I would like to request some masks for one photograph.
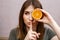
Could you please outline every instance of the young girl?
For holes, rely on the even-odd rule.
[[[59,31],[60,30],[60,27],[56,23],[48,12],[46,12],[45,10],[43,10],[41,3],[38,0],[28,0],[24,2],[23,6],[22,7],[19,15],[19,26],[16,28],[12,30],[11,29],[10,36],[9,36],[9,40],[59,40],[60,39],[60,31]],[[32,18],[32,15],[31,14],[32,14],[32,12],[34,9],[40,9],[42,12],[43,13],[43,18],[39,20],[36,20]],[[52,30],[44,27],[44,24],[47,24],[50,25],[50,27],[54,30],[52,31]],[[53,32],[54,31],[54,32]]]

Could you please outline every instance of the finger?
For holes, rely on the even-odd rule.
[[[41,33],[38,33],[37,38],[39,38],[40,34]]]
[[[36,33],[36,37],[39,38],[40,33]]]
[[[36,21],[41,22],[43,22],[44,24],[44,20],[42,19]]]
[[[36,39],[32,37],[28,40],[33,40]]]
[[[50,14],[48,12],[42,9],[40,9],[43,13],[48,14]]]
[[[37,38],[37,36],[36,35],[32,35],[33,38]]]
[[[38,39],[40,34],[40,33],[33,32],[32,34],[35,35]]]
[[[37,40],[37,39],[36,35],[32,35],[31,38],[33,40]]]
[[[30,29],[32,32],[32,21],[30,24]]]
[[[42,9],[40,9],[44,14],[45,15],[52,18],[52,16],[46,11]]]
[[[38,20],[39,22],[43,22],[43,20]]]
[[[46,11],[42,9],[40,9],[49,19],[53,19],[51,15]]]

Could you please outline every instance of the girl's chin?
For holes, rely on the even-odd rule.
[[[30,28],[30,25],[26,26],[29,28]]]
[[[29,25],[25,26],[28,28],[31,26]]]

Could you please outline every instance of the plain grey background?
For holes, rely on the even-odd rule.
[[[16,27],[17,27],[18,23],[19,10],[20,12],[21,7],[25,0],[0,0],[0,37],[8,37],[11,30],[12,29]],[[60,27],[60,0],[38,0],[40,1],[42,5],[44,10],[48,11],[52,16],[54,19],[58,24]]]

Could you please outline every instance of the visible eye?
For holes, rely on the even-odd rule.
[[[26,10],[24,14],[26,15],[28,15],[31,14],[27,11]]]

